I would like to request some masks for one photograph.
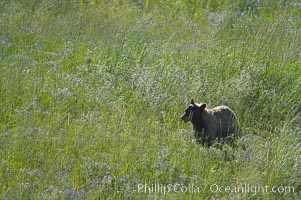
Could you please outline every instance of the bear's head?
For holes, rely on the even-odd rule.
[[[191,103],[185,110],[184,113],[181,118],[184,122],[192,121],[196,121],[200,116],[202,112],[206,107],[206,105],[205,103],[201,104],[195,104],[193,99],[192,98]]]

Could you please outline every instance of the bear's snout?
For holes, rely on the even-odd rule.
[[[184,122],[188,122],[189,120],[189,115],[188,117],[185,113],[180,119],[184,121]]]

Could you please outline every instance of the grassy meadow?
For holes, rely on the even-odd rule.
[[[300,1],[288,0],[284,1],[226,0],[187,1],[125,0],[106,1],[54,0],[2,0],[0,4],[0,199],[205,199],[213,200],[236,199],[301,199],[301,6]],[[191,124],[178,120],[192,97],[197,102],[206,102],[208,106],[227,105],[235,111],[240,122],[242,137],[236,141],[236,146],[225,146],[221,149],[201,147],[193,141]]]

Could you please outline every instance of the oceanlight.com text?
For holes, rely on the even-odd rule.
[[[168,185],[160,184],[139,184],[137,185],[137,189],[136,191],[140,193],[161,193],[165,195],[165,194],[170,193],[204,193],[204,191],[208,191],[208,190],[213,193],[248,193],[252,194],[263,193],[276,193],[280,194],[287,193],[294,193],[295,191],[294,187],[292,186],[269,186],[265,185],[265,186],[245,184],[237,186],[235,185],[229,185],[225,186],[217,184],[205,185],[196,185],[192,184],[186,185],[176,183],[174,184],[166,184]]]
[[[233,185],[225,186],[220,185],[216,184],[212,184],[209,189],[211,192],[216,193],[249,193],[253,194],[260,193],[280,193],[278,194],[287,193],[294,193],[294,191],[295,191],[293,186],[270,186],[264,185],[266,186],[254,185],[246,184],[238,186]]]

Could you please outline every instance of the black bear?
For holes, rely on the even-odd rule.
[[[206,141],[210,146],[212,140],[219,139],[224,139],[232,135],[237,136],[239,129],[237,118],[235,114],[229,107],[225,106],[218,106],[211,109],[207,108],[205,103],[196,104],[192,98],[190,105],[185,109],[185,112],[181,118],[185,122],[191,121],[193,128],[195,132],[195,137],[198,142],[204,145]]]

